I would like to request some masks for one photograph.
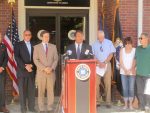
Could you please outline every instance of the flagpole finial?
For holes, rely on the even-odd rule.
[[[118,6],[119,8],[120,0],[116,0],[116,6]]]
[[[12,4],[11,5],[15,4],[15,0],[8,0],[8,4]]]

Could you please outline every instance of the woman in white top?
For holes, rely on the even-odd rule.
[[[131,37],[127,37],[126,39],[125,37],[124,43],[125,47],[121,49],[120,54],[120,71],[122,84],[123,90],[123,95],[125,104],[124,109],[127,109],[129,107],[131,109],[133,109],[132,104],[134,96],[135,84],[135,78],[136,72],[134,56],[135,58],[135,47],[134,49],[132,45],[132,41]],[[129,104],[128,106],[128,102],[129,100]]]

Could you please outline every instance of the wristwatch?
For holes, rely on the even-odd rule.
[[[1,67],[3,71],[6,70],[2,67]]]

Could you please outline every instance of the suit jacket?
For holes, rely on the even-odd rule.
[[[6,69],[7,64],[8,60],[7,48],[6,47],[4,44],[0,43],[0,67],[4,67],[2,68]],[[4,75],[5,71],[5,69],[1,74],[0,72],[0,75]]]
[[[30,60],[30,55],[27,47],[25,41],[21,41],[15,45],[14,54],[15,52],[15,59],[17,63],[17,76],[20,77],[27,77],[31,76],[34,77],[35,75],[35,66],[33,62],[33,46],[31,42],[31,58]],[[33,65],[33,69],[32,67],[33,71],[32,72],[28,72],[25,67],[25,64],[31,64]]]
[[[51,69],[55,70],[58,62],[58,55],[57,50],[55,45],[49,43],[48,46],[48,52],[46,57],[46,54],[42,43],[39,44],[34,47],[34,51],[33,58],[34,62],[37,67],[37,76],[41,75],[42,76],[47,74],[43,71],[46,67],[48,67],[53,68]],[[54,72],[53,70],[53,74],[54,74]]]
[[[87,59],[91,59],[94,57],[91,55],[87,55],[85,54],[86,50],[89,50],[89,53],[92,53],[92,47],[90,45],[83,43],[82,44],[80,56],[79,60],[80,58],[80,60]],[[77,56],[75,44],[76,43],[72,44],[67,47],[67,51],[70,50],[73,52],[71,53],[73,54],[69,55],[69,59],[77,59]]]

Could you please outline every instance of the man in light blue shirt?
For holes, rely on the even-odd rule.
[[[106,101],[107,103],[106,107],[109,108],[111,107],[111,65],[110,60],[112,59],[113,55],[116,51],[114,46],[112,42],[113,41],[111,41],[107,39],[105,39],[105,35],[104,32],[99,30],[98,33],[98,40],[96,40],[96,42],[92,45],[92,49],[95,57],[96,60],[97,58],[97,66],[100,68],[105,68],[107,66],[106,72],[105,73],[103,77],[104,79]],[[98,75],[97,73],[96,80],[96,92],[97,92],[96,94],[97,106],[100,106],[100,88],[99,86],[101,82],[101,76],[103,75]]]

